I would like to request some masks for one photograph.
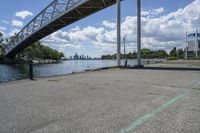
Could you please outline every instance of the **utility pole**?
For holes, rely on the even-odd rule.
[[[137,67],[142,67],[141,62],[141,0],[137,0]]]
[[[121,65],[120,54],[121,56],[121,0],[117,0],[117,66],[120,67]]]

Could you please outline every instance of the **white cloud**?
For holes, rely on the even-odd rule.
[[[1,27],[0,25],[0,30],[2,31],[6,31],[8,29],[5,27]]]
[[[0,33],[3,33],[1,34],[6,35],[6,33],[5,33],[7,30],[8,29],[4,26],[0,26]]]
[[[22,18],[23,19],[24,19],[29,16],[32,16],[33,14],[33,13],[27,10],[23,10],[23,11],[16,12],[15,16],[18,17]]]
[[[113,22],[107,20],[105,20],[102,22],[103,26],[113,29],[116,28],[116,24],[117,23]]]
[[[174,47],[185,47],[185,31],[191,32],[195,31],[195,28],[198,28],[200,21],[200,0],[196,0],[184,8],[170,13],[165,15],[160,16],[160,14],[164,12],[164,8],[152,9],[147,13],[142,15],[142,47],[154,49],[163,49],[168,50]],[[63,31],[61,30],[52,34],[44,39],[42,40],[48,45],[57,46],[61,49],[74,48],[76,49],[84,47],[85,44],[93,45],[104,54],[107,53],[116,53],[116,26],[115,22],[109,21],[108,20],[102,22],[101,26],[97,27],[90,26],[83,28],[77,27],[71,30],[67,31]],[[136,40],[137,30],[137,16],[127,16],[121,25],[122,29],[122,38],[125,33],[127,36],[127,49],[130,51],[136,50],[137,38]]]
[[[160,14],[161,14],[166,10],[162,7],[159,7],[161,8],[147,10],[142,10],[141,15],[145,17],[148,17],[146,16],[151,17],[155,17]]]
[[[5,34],[6,28],[4,27],[0,27],[0,34],[1,32],[4,36]]]
[[[14,28],[14,30],[13,28],[9,34],[9,36],[12,36],[18,33],[20,30],[16,28]]]
[[[17,20],[13,20],[12,22],[12,26],[18,27],[22,27],[23,26],[23,22]]]

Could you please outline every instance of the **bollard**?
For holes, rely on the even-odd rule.
[[[33,73],[33,62],[31,60],[29,63],[29,78],[30,80],[34,80]]]
[[[128,59],[126,59],[125,62],[125,67],[127,67]]]

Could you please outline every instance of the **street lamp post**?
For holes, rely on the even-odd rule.
[[[126,54],[126,39],[127,35],[125,35],[123,39],[124,45],[124,57]]]

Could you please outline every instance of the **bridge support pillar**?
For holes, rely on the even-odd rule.
[[[135,66],[139,68],[144,66],[141,64],[141,0],[137,0],[137,63],[138,64]]]
[[[121,65],[121,0],[117,0],[117,66],[120,67]]]
[[[29,78],[30,80],[34,80],[33,69],[33,61],[29,61]]]

